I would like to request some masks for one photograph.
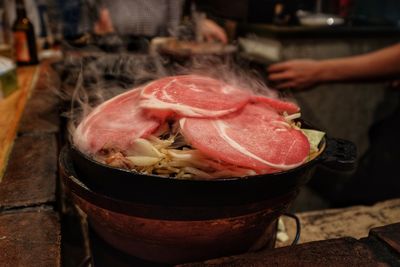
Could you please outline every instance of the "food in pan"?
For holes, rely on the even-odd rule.
[[[266,97],[248,90],[244,90],[219,80],[199,75],[182,75],[162,78],[141,87],[128,91],[113,98],[96,107],[78,126],[73,137],[74,145],[81,151],[91,156],[98,161],[116,167],[144,173],[184,179],[214,179],[230,177],[237,177],[278,172],[295,168],[305,163],[318,153],[318,144],[324,135],[320,131],[301,129],[301,124],[295,120],[300,117],[300,108],[294,103]]]

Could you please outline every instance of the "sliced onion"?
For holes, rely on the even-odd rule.
[[[155,148],[161,150],[159,149],[164,149],[170,146],[174,143],[174,138],[172,137],[168,138],[170,139],[164,140],[160,139],[152,135],[148,137],[149,140]]]
[[[125,158],[132,162],[135,166],[139,166],[144,167],[151,166],[155,164],[160,161],[160,158],[156,157],[142,156],[130,156]]]
[[[137,138],[132,145],[132,149],[131,149],[127,152],[128,156],[140,156],[153,157],[160,158],[163,156],[162,155],[147,139]]]
[[[290,115],[285,115],[285,119],[288,121],[291,121],[297,119],[301,117],[301,113],[294,113]]]
[[[213,177],[209,174],[196,168],[190,167],[185,167],[181,169],[184,170],[182,171],[193,174],[200,178],[207,179],[212,179]]]

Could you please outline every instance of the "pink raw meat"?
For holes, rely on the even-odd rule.
[[[164,118],[174,112],[182,116],[189,117],[219,117],[236,111],[243,107],[249,101],[251,93],[234,87],[218,80],[203,76],[195,75],[182,75],[163,78],[152,82],[143,89],[142,94],[141,107],[151,110],[153,115],[159,113],[159,117]]]
[[[96,152],[103,148],[115,148],[123,150],[129,149],[131,144],[136,138],[145,137],[152,133],[160,124],[158,120],[146,116],[144,111],[138,106],[140,95],[140,89],[134,89],[113,98],[103,103],[94,109],[78,126],[73,136],[74,145],[78,147],[83,152],[91,154]]]
[[[218,119],[184,118],[180,120],[181,130],[183,135],[188,143],[210,157],[219,160],[239,166],[250,168],[256,170],[261,173],[267,173],[279,170],[287,170],[301,165],[308,157],[310,146],[308,140],[301,131],[293,128],[274,110],[260,104],[247,104],[239,114],[231,114],[226,117]]]
[[[300,107],[294,103],[293,102],[283,101],[281,100],[260,95],[256,95],[252,97],[252,102],[257,103],[262,103],[266,104],[280,113],[287,112],[289,115],[300,111]]]

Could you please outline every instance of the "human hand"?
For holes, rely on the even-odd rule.
[[[94,31],[95,33],[100,35],[114,32],[114,29],[109,11],[107,8],[102,8],[99,13],[99,20],[95,23],[94,27]]]
[[[207,41],[219,41],[225,44],[229,41],[226,34],[223,28],[221,27],[213,21],[209,19],[202,19],[201,23],[199,28],[201,36]]]
[[[321,65],[319,61],[306,59],[300,60],[291,60],[279,63],[273,64],[267,68],[268,76],[268,80],[274,83],[277,89],[287,89],[291,88],[296,89],[304,89],[309,88],[313,86],[322,81],[320,76],[321,72]]]

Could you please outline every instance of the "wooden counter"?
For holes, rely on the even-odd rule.
[[[10,152],[16,135],[18,126],[26,104],[31,92],[35,85],[38,77],[40,66],[31,66],[29,67],[21,67],[17,68],[18,89],[8,97],[0,101],[0,181],[1,181],[7,161]]]
[[[0,183],[0,266],[10,267],[17,266],[50,266],[61,266],[61,225],[56,201],[57,167],[58,147],[57,147],[59,120],[57,97],[51,93],[51,79],[56,77],[50,73],[47,62],[42,62],[39,66],[19,68],[17,73],[20,88],[0,104],[0,168],[4,174]]]

